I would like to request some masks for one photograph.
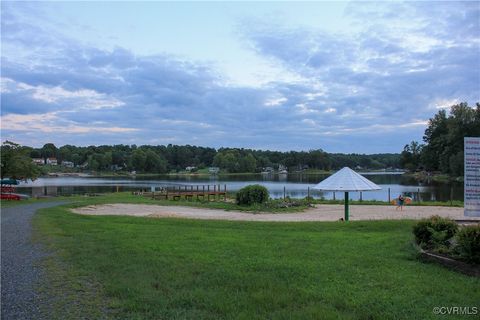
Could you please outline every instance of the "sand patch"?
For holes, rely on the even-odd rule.
[[[72,209],[73,213],[88,215],[122,215],[160,218],[169,217],[195,219],[220,220],[247,221],[331,221],[339,220],[344,214],[344,209],[343,205],[317,205],[316,208],[311,208],[299,213],[251,213],[236,211],[228,211],[216,209],[198,208],[179,206],[166,206],[134,204],[107,204],[103,205],[92,205],[84,207]],[[428,206],[406,206],[403,211],[395,210],[395,206],[352,205],[350,208],[350,220],[374,220],[397,219],[420,219],[434,215],[438,215],[454,219],[471,220],[478,220],[478,218],[463,217],[463,208]]]

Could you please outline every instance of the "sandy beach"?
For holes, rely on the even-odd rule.
[[[73,213],[88,215],[123,215],[143,217],[161,218],[168,217],[194,219],[223,220],[244,221],[282,221],[286,222],[305,221],[333,221],[338,220],[344,216],[344,207],[341,205],[318,205],[314,208],[308,209],[302,212],[294,213],[255,213],[235,211],[228,211],[215,209],[197,208],[181,206],[165,206],[133,204],[106,204],[104,205],[94,205],[72,209]],[[479,218],[464,217],[463,208],[451,207],[429,206],[406,206],[403,211],[397,210],[392,206],[352,205],[350,208],[350,220],[373,220],[396,219],[420,219],[433,215],[437,215],[454,219],[469,220],[474,220]]]

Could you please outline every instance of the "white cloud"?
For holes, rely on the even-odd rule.
[[[429,105],[430,108],[435,109],[447,109],[454,105],[461,103],[459,99],[436,99],[434,102]]]
[[[288,101],[288,99],[284,97],[279,97],[281,98],[272,98],[265,101],[264,105],[270,107],[274,107],[279,106],[283,104]]]
[[[66,121],[57,116],[55,112],[40,114],[29,114],[25,115],[15,114],[8,114],[1,117],[2,130],[7,130],[29,132],[51,133],[66,134],[93,133],[117,133],[138,131],[140,129],[132,128],[128,128],[112,126],[88,126],[75,124],[70,121]]]
[[[2,87],[2,93],[23,92],[28,92],[33,99],[48,103],[58,103],[82,109],[89,109],[93,110],[119,107],[125,105],[125,103],[117,99],[90,89],[67,90],[60,86],[55,86],[49,87],[40,85],[36,86],[31,85],[21,82],[17,82],[11,79],[2,77],[1,79]]]
[[[323,112],[328,113],[335,113],[337,110],[334,108],[328,108]]]

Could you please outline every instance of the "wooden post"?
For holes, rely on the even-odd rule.
[[[418,187],[417,192],[417,201],[420,202],[420,197],[419,196],[420,190]]]
[[[389,186],[388,191],[388,201],[390,204],[391,200],[391,191]]]
[[[310,204],[311,203],[310,194],[310,187],[307,187],[307,204]]]
[[[333,195],[333,199],[335,202],[336,198],[336,195],[334,190]]]
[[[362,195],[362,191],[360,191],[360,201],[363,201]]]
[[[453,203],[453,186],[451,186],[450,191],[450,205],[454,204]]]
[[[283,192],[283,198],[285,201],[286,197],[286,188],[284,185]]]

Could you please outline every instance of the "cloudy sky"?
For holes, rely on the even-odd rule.
[[[186,144],[216,147],[239,147],[276,150],[307,150],[321,148],[329,152],[363,153],[398,152],[412,140],[421,140],[428,120],[440,109],[465,100],[471,105],[480,100],[480,2],[234,2],[179,2],[15,2],[1,1],[1,138],[32,146],[41,146],[46,143],[84,145],[117,144]]]

